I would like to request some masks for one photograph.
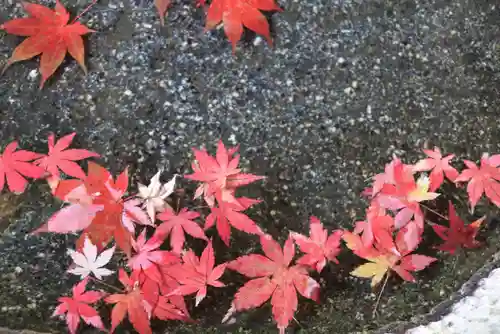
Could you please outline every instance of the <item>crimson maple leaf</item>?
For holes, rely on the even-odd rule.
[[[81,160],[92,157],[99,157],[99,154],[83,149],[67,149],[72,142],[76,133],[74,132],[61,138],[55,143],[55,134],[50,134],[48,138],[48,146],[49,150],[48,154],[41,157],[33,162],[43,168],[51,174],[51,177],[60,178],[59,169],[68,175],[76,178],[83,179],[85,178],[85,174],[81,167],[73,161]]]
[[[258,235],[262,234],[262,231],[258,225],[246,215],[240,212],[245,210],[254,204],[261,202],[258,200],[242,197],[233,203],[229,203],[222,201],[218,201],[218,206],[211,207],[211,212],[206,219],[205,224],[205,229],[212,227],[215,223],[219,235],[225,244],[229,247],[231,231],[230,224],[237,229],[250,234],[254,234]]]
[[[41,168],[30,163],[29,161],[35,160],[41,156],[41,154],[25,150],[20,150],[16,151],[18,144],[15,140],[7,145],[2,155],[0,155],[0,192],[2,191],[5,185],[5,180],[7,181],[7,185],[10,191],[16,193],[23,193],[28,183],[25,177],[36,178],[41,178],[44,174],[44,170]]]
[[[500,180],[500,170],[498,167],[500,164],[500,154],[489,157],[486,153],[481,157],[480,168],[473,162],[468,160],[464,160],[464,163],[468,169],[463,170],[459,176],[455,180],[455,182],[464,182],[468,181],[467,190],[472,211],[483,194],[496,206],[500,206]]]
[[[185,296],[196,293],[196,306],[204,299],[207,293],[207,286],[219,287],[223,287],[226,285],[218,280],[225,271],[226,264],[217,265],[214,269],[215,261],[214,252],[211,241],[209,241],[200,258],[197,257],[192,250],[186,251],[183,256],[183,265],[176,271],[172,271],[171,273],[181,285],[168,294],[168,296],[177,295]]]
[[[81,36],[92,32],[94,32],[79,22],[74,21],[68,24],[70,16],[66,9],[56,0],[55,11],[39,4],[23,3],[24,8],[31,17],[14,19],[5,23],[0,25],[0,29],[4,30],[8,33],[21,36],[29,36],[14,51],[11,57],[4,68],[4,70],[14,63],[28,59],[41,54],[40,66],[41,78],[40,88],[42,88],[45,82],[63,62],[67,52],[74,58],[85,72],[87,72],[84,62],[84,44]]]
[[[423,159],[419,161],[413,166],[413,170],[417,172],[427,171],[432,170],[430,174],[430,185],[429,189],[432,193],[439,188],[444,181],[444,174],[453,183],[459,174],[456,169],[449,165],[450,160],[456,156],[453,154],[443,157],[439,148],[435,146],[434,150],[430,150],[424,149],[423,152],[430,158]]]
[[[222,321],[227,321],[234,312],[259,307],[271,297],[272,312],[281,334],[284,333],[298,306],[297,291],[304,297],[317,301],[319,296],[319,284],[309,276],[305,267],[301,265],[290,265],[295,253],[293,240],[288,238],[282,250],[278,243],[267,235],[261,235],[260,240],[265,256],[257,254],[252,254],[240,257],[228,263],[228,268],[236,271],[252,279],[239,289],[235,296],[232,306]]]
[[[155,231],[155,235],[162,240],[170,234],[170,244],[173,252],[179,254],[181,253],[185,240],[184,233],[187,233],[196,238],[206,240],[207,239],[203,230],[193,219],[200,217],[199,213],[189,211],[185,208],[181,209],[177,215],[172,208],[168,207],[156,217],[164,222],[158,226]]]
[[[224,26],[224,30],[226,35],[232,44],[233,53],[235,52],[237,43],[240,39],[243,32],[243,25],[258,34],[263,35],[271,46],[272,40],[270,34],[268,21],[261,11],[283,11],[273,0],[213,0],[208,10],[205,29],[208,30],[215,28],[222,22]],[[205,2],[201,1],[202,5]]]
[[[141,289],[137,279],[133,274],[130,278],[123,269],[120,269],[119,274],[119,280],[126,289],[125,294],[114,294],[105,298],[105,302],[109,304],[115,304],[112,310],[111,317],[112,333],[123,320],[127,314],[130,322],[137,331],[142,334],[151,334],[152,332],[150,326],[150,318],[153,307],[147,302]]]
[[[312,216],[310,219],[310,236],[309,238],[299,233],[291,232],[291,236],[302,252],[307,253],[296,262],[300,264],[312,267],[320,273],[328,261],[332,261],[338,264],[339,263],[336,257],[340,252],[340,242],[342,234],[342,231],[338,230],[334,231],[329,237],[327,231],[316,217]]]
[[[434,230],[445,242],[436,248],[454,254],[457,249],[461,247],[468,248],[475,248],[481,245],[475,238],[485,217],[485,216],[466,226],[465,225],[463,220],[457,215],[454,207],[450,200],[449,205],[449,227],[435,224],[432,226]]]
[[[75,334],[80,322],[80,318],[84,320],[85,323],[101,330],[105,331],[105,329],[101,319],[97,311],[89,305],[98,301],[102,298],[104,294],[98,291],[84,291],[88,282],[88,278],[81,281],[72,288],[73,297],[61,297],[58,299],[60,303],[56,308],[52,316],[64,316],[70,333]]]
[[[209,206],[213,206],[214,202],[214,197],[217,192],[221,192],[221,198],[227,202],[234,202],[234,190],[238,187],[243,186],[264,178],[265,177],[242,173],[238,167],[239,161],[239,155],[233,156],[239,147],[233,147],[228,150],[221,141],[219,141],[215,159],[204,150],[199,150],[193,149],[196,161],[192,166],[194,173],[183,177],[193,180],[205,182],[196,190],[195,199],[203,194],[205,199]]]

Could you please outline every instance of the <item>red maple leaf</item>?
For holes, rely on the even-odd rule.
[[[85,178],[85,174],[81,167],[73,161],[82,160],[91,157],[99,157],[99,154],[83,149],[67,149],[73,140],[76,133],[74,132],[61,138],[55,143],[55,134],[50,134],[48,138],[48,144],[49,150],[48,155],[45,155],[33,162],[43,168],[50,173],[52,177],[59,178],[59,169],[68,175],[76,178],[83,179]]]
[[[282,11],[282,9],[276,4],[274,0],[213,0],[208,10],[206,21],[206,30],[214,29],[222,22],[224,26],[224,30],[226,35],[232,43],[233,53],[235,52],[237,43],[240,39],[243,32],[243,25],[258,34],[263,35],[271,46],[272,40],[270,34],[268,21],[261,11]],[[206,1],[200,1],[201,5]]]
[[[243,197],[237,199],[237,201],[233,203],[229,203],[222,201],[218,201],[218,206],[211,207],[211,212],[206,219],[205,224],[205,229],[212,227],[215,222],[219,236],[228,247],[230,243],[231,225],[237,229],[250,234],[254,234],[258,235],[262,234],[262,231],[258,225],[246,215],[240,212],[245,210],[255,203],[259,203],[261,201]]]
[[[395,239],[395,249],[387,249],[383,245],[376,242],[370,247],[365,247],[358,235],[345,231],[343,235],[343,238],[348,248],[352,250],[355,254],[369,261],[355,269],[351,274],[358,277],[368,278],[372,279],[372,286],[377,285],[387,273],[391,270],[398,274],[401,278],[407,281],[415,282],[415,279],[411,273],[422,270],[438,259],[418,254],[411,254],[417,247],[421,241],[421,234],[422,232],[416,224],[409,224],[399,230]]]
[[[171,273],[181,285],[168,294],[168,296],[177,295],[184,296],[196,293],[196,306],[204,299],[207,293],[207,286],[219,287],[223,287],[226,285],[219,281],[226,267],[226,264],[217,265],[214,269],[215,261],[214,251],[210,240],[199,259],[192,250],[186,251],[182,258],[184,263],[179,267],[177,271],[171,271]]]
[[[135,271],[140,270],[150,279],[160,284],[162,283],[162,275],[158,266],[165,262],[167,258],[175,262],[177,256],[171,252],[159,250],[158,249],[164,241],[154,236],[147,240],[145,236],[146,230],[145,228],[136,240],[132,240],[132,246],[136,253],[133,257],[129,259],[128,265]]]
[[[332,261],[338,264],[339,263],[336,257],[340,252],[340,242],[342,234],[342,231],[338,230],[334,231],[329,237],[327,231],[316,217],[312,216],[310,219],[310,229],[309,238],[299,233],[291,232],[291,236],[302,252],[307,254],[303,256],[296,263],[309,266],[320,272],[321,272],[327,261]]]
[[[461,247],[468,248],[475,248],[481,245],[475,238],[485,217],[485,216],[466,226],[465,225],[463,220],[457,215],[454,207],[450,200],[449,205],[449,227],[435,224],[432,226],[434,230],[445,242],[441,245],[437,247],[438,249],[454,254],[457,249]]]
[[[58,211],[50,218],[48,222],[34,232],[47,232],[66,233],[84,230],[77,242],[77,246],[80,250],[87,236],[101,251],[113,238],[119,247],[130,257],[132,233],[134,233],[133,222],[143,225],[152,225],[146,213],[136,206],[138,202],[133,200],[124,201],[123,196],[128,187],[128,174],[127,170],[121,173],[115,181],[110,173],[104,168],[93,162],[88,162],[88,173],[84,180],[61,180],[54,192],[57,197],[70,202],[71,204]]]
[[[463,170],[459,176],[455,180],[455,182],[464,182],[468,181],[467,190],[469,197],[469,201],[473,210],[483,193],[484,193],[491,202],[497,206],[500,206],[500,182],[500,170],[498,167],[500,164],[500,155],[494,155],[490,157],[486,154],[482,156],[479,169],[474,162],[468,160],[464,160],[467,169]]]
[[[162,240],[170,234],[170,244],[173,252],[179,254],[181,253],[185,241],[185,237],[184,233],[187,233],[192,236],[199,239],[207,240],[207,239],[203,230],[193,219],[200,217],[199,213],[189,211],[185,208],[181,209],[177,215],[173,209],[167,207],[164,211],[156,217],[164,222],[158,226],[155,231],[155,235]]]
[[[371,247],[375,241],[383,245],[387,249],[395,249],[395,246],[393,242],[394,220],[392,217],[388,216],[385,209],[380,207],[376,201],[373,200],[366,212],[366,220],[356,222],[354,230],[354,233],[361,234],[361,238],[362,242],[365,247]]]
[[[199,150],[193,149],[195,155],[196,161],[192,166],[194,173],[183,177],[190,179],[203,182],[204,183],[196,190],[195,199],[203,194],[206,201],[212,207],[214,203],[214,197],[217,192],[221,192],[221,198],[227,202],[234,202],[234,190],[239,187],[257,181],[265,177],[242,173],[238,167],[239,161],[239,155],[233,156],[239,147],[233,147],[228,150],[221,141],[219,141],[215,159],[204,150]]]
[[[68,24],[70,16],[66,9],[56,0],[55,11],[39,4],[23,3],[24,8],[31,17],[14,19],[5,23],[0,25],[0,29],[4,30],[8,33],[21,36],[30,36],[17,47],[4,68],[4,70],[11,65],[16,62],[28,59],[41,54],[40,69],[42,79],[40,86],[41,89],[45,82],[63,62],[67,52],[75,59],[86,74],[86,67],[84,63],[84,44],[81,36],[93,32],[79,22],[74,21]]]
[[[133,274],[130,278],[123,269],[120,269],[119,274],[119,279],[126,289],[126,293],[122,294],[115,294],[108,296],[105,300],[106,303],[115,305],[112,310],[111,317],[111,332],[114,332],[117,326],[122,322],[126,315],[133,326],[140,334],[151,334],[152,332],[150,326],[150,318],[153,307],[147,302],[141,289],[137,279]]]
[[[44,171],[41,167],[36,166],[29,162],[38,158],[42,155],[40,154],[24,150],[16,150],[19,144],[15,141],[7,145],[2,155],[0,155],[0,192],[2,191],[5,185],[5,179],[10,191],[16,193],[23,193],[28,183],[25,177],[35,178],[39,178],[44,175]]]
[[[105,331],[105,329],[101,319],[97,311],[89,305],[98,301],[102,298],[104,294],[98,291],[84,291],[88,282],[88,277],[72,287],[73,297],[61,297],[58,299],[60,303],[56,308],[52,316],[60,316],[64,315],[70,333],[75,334],[81,319],[83,319],[85,323],[101,330]]]
[[[169,299],[170,303],[174,305],[179,309],[189,318],[190,317],[185,303],[184,296],[180,295],[171,295],[171,292],[175,291],[180,285],[177,279],[175,278],[177,273],[182,272],[182,265],[180,257],[173,261],[173,259],[165,257],[163,261],[160,266],[160,270],[162,274],[163,280],[162,284],[159,286],[161,294]]]
[[[433,170],[430,174],[430,185],[429,189],[432,193],[439,188],[444,181],[444,174],[453,183],[459,174],[456,169],[449,165],[450,160],[456,156],[453,154],[443,157],[439,148],[435,146],[434,150],[430,150],[424,149],[423,152],[430,158],[423,159],[417,162],[413,167],[413,171],[419,172]]]
[[[161,285],[156,281],[149,278],[141,269],[133,271],[132,276],[139,281],[144,300],[150,305],[153,306],[152,316],[162,320],[173,320],[192,321],[185,304],[183,296],[167,296],[166,294],[172,291],[172,286],[178,287],[180,285],[174,279],[162,280]],[[164,261],[161,266],[179,264],[181,259],[171,257],[163,257]],[[171,284],[175,281],[174,285]]]
[[[407,224],[413,217],[416,224],[422,229],[424,223],[423,214],[420,207],[420,202],[428,200],[432,200],[440,195],[429,191],[429,181],[427,177],[421,176],[416,182],[414,177],[412,168],[405,165],[398,159],[392,165],[392,178],[391,183],[385,183],[377,194],[373,200],[377,206],[390,210],[397,213],[395,217],[395,228],[399,229]]]
[[[271,297],[272,312],[279,329],[283,334],[298,307],[297,291],[304,297],[317,301],[319,296],[319,284],[309,276],[305,267],[301,265],[290,265],[295,253],[293,240],[288,238],[282,250],[278,243],[267,235],[261,235],[260,240],[265,256],[257,254],[252,254],[240,257],[228,263],[228,268],[236,271],[252,279],[239,289],[229,310],[223,321],[227,321],[234,312],[259,307]]]

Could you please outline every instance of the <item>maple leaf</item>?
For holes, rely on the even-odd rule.
[[[58,300],[60,303],[54,311],[52,316],[64,316],[70,333],[75,334],[80,322],[80,317],[86,323],[105,332],[105,329],[101,319],[97,311],[89,305],[98,301],[103,297],[103,293],[98,291],[84,291],[88,282],[88,278],[85,279],[72,287],[73,297],[60,297]]]
[[[164,23],[164,19],[169,6],[171,5],[171,0],[155,0],[154,3],[157,10],[160,18],[160,22],[163,27]]]
[[[237,229],[250,234],[254,234],[258,235],[262,234],[262,231],[258,225],[246,215],[240,212],[261,201],[245,198],[239,198],[237,203],[229,203],[221,201],[218,201],[219,207],[215,206],[211,208],[211,212],[206,219],[205,224],[205,229],[212,227],[215,223],[219,235],[225,244],[229,247],[231,231],[230,226],[231,225]]]
[[[390,270],[396,272],[402,279],[415,283],[415,279],[410,272],[420,271],[438,259],[432,257],[416,254],[411,254],[417,247],[421,240],[419,228],[414,224],[409,224],[399,230],[395,240],[396,250],[390,250],[386,249],[381,245],[375,243],[375,248],[358,248],[362,241],[353,241],[360,236],[344,233],[344,238],[348,237],[349,242],[346,243],[347,247],[353,250],[359,256],[369,261],[369,262],[361,265],[351,272],[351,275],[364,278],[372,278],[371,287],[376,286]]]
[[[23,2],[24,9],[31,17],[14,19],[0,25],[0,29],[4,30],[8,33],[21,36],[29,36],[14,51],[4,68],[4,72],[11,65],[16,62],[26,60],[41,54],[40,66],[41,78],[40,89],[46,81],[62,63],[68,52],[78,63],[85,73],[88,72],[84,63],[84,44],[81,36],[89,33],[94,32],[79,22],[72,22],[68,24],[70,16],[66,9],[56,0],[55,10],[51,10],[45,6]]]
[[[178,295],[171,295],[170,293],[174,291],[181,285],[176,278],[179,272],[182,272],[182,265],[180,257],[175,258],[165,257],[162,262],[159,266],[162,274],[163,282],[159,287],[162,295],[169,299],[169,302],[174,305],[179,309],[190,319],[190,316],[185,303],[184,296]]]
[[[137,331],[142,334],[152,334],[152,331],[150,327],[150,318],[152,310],[152,306],[145,300],[144,295],[139,285],[138,280],[134,277],[129,277],[123,269],[119,269],[119,279],[126,289],[126,293],[122,294],[114,294],[105,298],[105,302],[109,304],[115,304],[112,310],[111,317],[111,332],[114,332],[117,326],[122,322],[127,314],[130,322]]]
[[[59,182],[55,192],[57,197],[70,202],[70,205],[65,207],[54,214],[50,220],[32,233],[47,232],[68,233],[83,230],[77,243],[77,248],[81,250],[87,237],[101,250],[114,238],[117,246],[129,256],[131,251],[131,237],[134,231],[133,223],[145,225],[151,225],[147,214],[138,207],[140,203],[138,199],[134,199],[126,201],[122,198],[128,187],[128,173],[126,169],[114,180],[111,174],[103,167],[90,161],[88,165],[88,173],[84,180],[64,180]]]
[[[306,265],[314,268],[320,273],[328,261],[332,261],[338,264],[339,263],[336,257],[340,252],[340,242],[342,234],[341,230],[334,231],[329,237],[327,231],[316,217],[312,216],[310,219],[310,236],[309,238],[299,233],[291,232],[291,236],[302,252],[307,254],[297,260],[298,264]]]
[[[143,200],[143,208],[145,208],[152,223],[155,221],[156,212],[160,212],[169,206],[165,201],[166,198],[174,192],[176,178],[177,176],[176,174],[170,181],[163,185],[161,184],[160,180],[160,176],[162,172],[160,169],[151,179],[150,184],[146,187],[145,185],[138,183],[138,188],[139,192],[137,196]]]
[[[432,200],[438,197],[439,193],[429,192],[430,179],[423,175],[415,182],[412,167],[409,168],[398,160],[393,166],[393,180],[394,184],[384,184],[381,190],[373,200],[381,207],[397,212],[395,219],[395,228],[399,229],[407,224],[413,217],[417,225],[423,229],[424,219],[419,203],[423,201]]]
[[[172,271],[172,273],[176,279],[181,285],[168,294],[168,296],[177,295],[185,296],[196,293],[196,300],[195,305],[198,306],[201,301],[206,297],[207,291],[207,286],[219,287],[223,287],[226,285],[218,280],[225,272],[226,264],[221,264],[215,267],[215,259],[213,247],[211,241],[209,241],[200,258],[197,257],[192,250],[186,251],[183,256],[183,265],[176,271]]]
[[[279,329],[283,334],[298,307],[297,291],[304,297],[317,301],[319,297],[319,284],[309,276],[305,267],[301,265],[290,265],[295,253],[293,240],[289,237],[285,243],[283,250],[277,242],[267,235],[263,235],[259,238],[265,255],[255,254],[246,255],[228,263],[228,268],[236,271],[252,279],[239,289],[235,296],[230,309],[222,321],[227,321],[234,312],[258,307],[271,298],[272,312]]]
[[[226,35],[232,44],[233,54],[236,50],[236,45],[243,33],[243,26],[266,38],[269,45],[272,45],[272,40],[270,34],[269,24],[266,18],[261,11],[282,11],[282,9],[276,4],[274,0],[213,0],[209,7],[206,19],[206,30],[214,29],[222,22],[224,26],[224,30]]]
[[[239,161],[239,155],[233,156],[237,152],[238,147],[227,149],[221,141],[219,141],[215,158],[211,156],[204,150],[199,150],[193,149],[196,161],[192,166],[194,173],[183,177],[193,180],[204,182],[196,191],[195,198],[204,195],[205,200],[210,206],[214,206],[214,197],[217,192],[221,193],[220,198],[226,202],[234,202],[234,190],[239,187],[256,181],[265,178],[262,176],[242,173],[238,167]]]
[[[481,245],[475,238],[479,230],[482,223],[486,217],[485,215],[481,218],[466,226],[457,214],[450,200],[449,205],[449,227],[435,224],[431,226],[434,230],[445,242],[436,248],[440,249],[440,250],[449,252],[450,254],[454,254],[458,248],[462,247],[467,248],[475,248]]]
[[[84,244],[82,253],[70,249],[67,251],[77,266],[78,267],[68,270],[68,272],[76,275],[80,275],[82,279],[86,277],[92,272],[96,278],[101,279],[102,277],[112,275],[113,271],[103,268],[110,260],[114,252],[115,248],[114,246],[109,249],[104,251],[97,257],[97,247],[86,237]]]
[[[135,233],[135,224],[146,226],[155,226],[150,219],[148,213],[143,210],[140,206],[143,203],[138,199],[133,199],[127,200],[123,202],[122,220],[122,224],[127,228],[130,233]]]
[[[193,220],[200,216],[198,212],[189,211],[185,208],[181,209],[177,215],[172,208],[167,208],[166,210],[158,215],[158,218],[164,222],[158,226],[155,231],[155,235],[162,240],[170,234],[170,244],[173,252],[179,254],[181,253],[185,240],[184,232],[196,238],[206,240],[208,240],[202,228]]]
[[[68,175],[76,178],[83,179],[85,178],[85,174],[81,167],[73,161],[82,160],[91,157],[99,157],[99,154],[83,149],[68,149],[76,134],[75,132],[72,133],[61,138],[55,143],[55,134],[50,134],[48,138],[48,146],[49,150],[48,154],[41,157],[34,161],[35,164],[40,166],[50,173],[52,177],[59,178],[59,169]]]
[[[453,183],[459,174],[456,169],[449,165],[450,160],[456,156],[453,154],[443,157],[439,148],[435,146],[434,150],[430,150],[424,149],[423,152],[430,158],[423,159],[417,162],[413,167],[413,171],[419,172],[433,170],[430,174],[430,186],[429,190],[433,192],[439,188],[444,181],[444,174]]]
[[[500,171],[498,167],[500,164],[500,154],[489,157],[486,153],[481,157],[480,168],[473,162],[468,160],[464,160],[467,169],[463,170],[459,176],[455,180],[455,182],[464,182],[468,181],[467,190],[469,197],[469,201],[473,210],[479,200],[484,193],[491,202],[497,206],[500,206],[500,182]]]
[[[396,185],[396,180],[394,174],[394,167],[401,164],[403,169],[403,173],[413,173],[413,166],[404,164],[402,162],[398,157],[394,157],[392,161],[386,164],[383,173],[376,174],[373,178],[373,182],[372,187],[368,188],[363,191],[363,194],[373,197],[379,193],[383,188],[385,184]]]
[[[354,230],[354,233],[361,234],[361,238],[362,242],[365,247],[371,247],[375,241],[383,245],[387,249],[395,249],[393,242],[394,219],[386,214],[386,210],[378,205],[377,201],[372,201],[369,208],[367,209],[366,220],[356,222]]]
[[[164,321],[169,320],[175,320],[190,321],[189,313],[187,314],[173,302],[171,297],[163,296],[159,296],[158,302],[157,302],[156,306],[153,311],[153,315],[157,318]]]
[[[164,262],[166,257],[170,258],[177,259],[177,256],[168,251],[157,250],[163,242],[163,240],[154,236],[147,240],[146,239],[146,229],[144,229],[136,240],[132,240],[132,246],[136,253],[133,257],[129,259],[128,265],[135,271],[140,269],[148,277],[152,280],[158,283],[162,283],[162,275],[159,270],[158,265]]]
[[[25,177],[34,178],[41,178],[44,174],[44,170],[41,168],[28,162],[39,158],[41,154],[25,150],[16,150],[19,144],[15,141],[7,145],[2,155],[0,155],[0,191],[2,191],[5,185],[5,180],[10,191],[16,193],[23,193],[28,183]]]

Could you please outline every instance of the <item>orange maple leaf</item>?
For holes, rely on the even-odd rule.
[[[272,41],[270,34],[269,24],[266,18],[260,11],[283,11],[275,2],[275,0],[213,0],[208,10],[205,30],[212,30],[222,22],[224,26],[224,30],[226,35],[232,43],[233,54],[236,48],[236,44],[240,39],[243,32],[243,26],[265,37],[269,44],[272,45]],[[199,5],[203,5],[205,1],[201,0]]]
[[[67,11],[58,0],[56,0],[56,5],[54,11],[42,5],[23,2],[24,8],[30,17],[13,19],[0,25],[0,29],[5,30],[7,33],[27,37],[14,51],[4,68],[2,74],[11,64],[21,61],[29,59],[41,54],[40,66],[41,78],[40,88],[42,88],[47,79],[53,74],[63,61],[67,52],[74,58],[86,73],[87,71],[84,62],[84,44],[81,36],[94,31],[79,22],[75,20],[68,24],[70,16]]]
[[[171,4],[171,0],[155,0],[154,3],[157,10],[160,18],[160,22],[162,26],[164,25],[165,21],[165,16],[167,12],[168,8]]]

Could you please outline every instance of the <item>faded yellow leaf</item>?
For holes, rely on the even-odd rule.
[[[366,263],[361,265],[351,272],[351,275],[364,278],[372,278],[371,286],[373,287],[377,285],[383,278],[385,274],[386,274],[390,267],[389,263],[385,257],[377,257],[379,258],[370,259],[371,262]]]

